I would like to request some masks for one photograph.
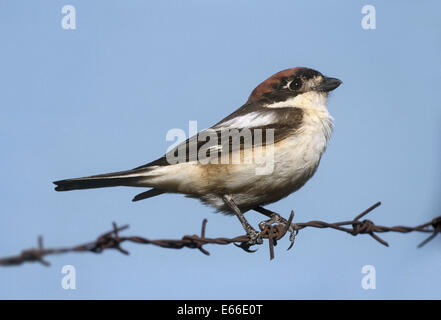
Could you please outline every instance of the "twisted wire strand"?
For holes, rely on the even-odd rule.
[[[207,219],[203,219],[200,235],[186,235],[179,239],[162,239],[154,240],[138,236],[120,236],[120,232],[129,228],[128,225],[119,226],[115,223],[112,224],[113,229],[101,235],[94,241],[72,247],[56,248],[45,248],[43,244],[43,239],[40,235],[38,238],[37,248],[25,249],[18,255],[0,258],[0,266],[16,266],[28,262],[38,262],[48,267],[51,264],[43,258],[47,256],[64,254],[72,252],[92,252],[97,254],[109,249],[113,249],[117,250],[123,254],[128,255],[128,251],[120,246],[122,243],[127,242],[142,244],[148,244],[164,248],[175,249],[190,248],[199,250],[206,255],[210,254],[203,246],[209,244],[225,245],[241,243],[247,243],[250,239],[246,234],[231,238],[220,237],[216,238],[210,238],[206,237],[206,231]],[[274,259],[274,248],[277,244],[277,241],[283,238],[291,227],[294,232],[292,239],[302,230],[306,228],[318,228],[322,229],[327,228],[345,232],[355,236],[362,234],[367,234],[383,245],[388,246],[388,243],[377,235],[377,233],[393,232],[404,233],[416,232],[431,233],[429,237],[419,244],[418,249],[433,239],[437,234],[441,232],[441,216],[437,217],[431,221],[414,227],[400,226],[394,226],[390,227],[377,225],[369,219],[359,220],[382,204],[378,202],[373,205],[358,215],[353,220],[330,223],[322,221],[311,221],[304,223],[292,223],[294,216],[294,212],[292,211],[287,224],[278,223],[267,225],[262,229],[262,238],[267,239],[269,244],[270,259]]]

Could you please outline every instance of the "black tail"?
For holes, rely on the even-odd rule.
[[[56,186],[55,191],[65,191],[81,189],[100,188],[106,187],[125,186],[137,186],[140,180],[144,178],[145,180],[145,170],[142,170],[143,175],[137,170],[127,170],[129,171],[124,171],[98,175],[86,177],[62,180],[53,182]]]
[[[133,202],[138,201],[149,198],[165,193],[166,192],[159,189],[154,188],[147,191],[141,193],[135,196],[132,200]]]

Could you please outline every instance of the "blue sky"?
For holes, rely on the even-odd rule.
[[[126,235],[141,235],[152,238],[175,238],[199,232],[202,219],[208,217],[208,236],[235,236],[243,233],[237,219],[218,214],[194,200],[178,195],[165,195],[137,203],[130,202],[139,189],[117,188],[59,193],[54,191],[51,182],[59,179],[127,169],[146,163],[162,155],[170,144],[164,137],[172,127],[187,130],[189,120],[197,120],[199,128],[208,127],[243,104],[254,87],[273,73],[293,66],[307,66],[343,80],[344,84],[331,95],[328,108],[335,119],[335,130],[316,175],[298,192],[268,207],[287,216],[293,208],[298,222],[313,220],[339,221],[351,218],[378,200],[384,204],[368,217],[380,225],[417,225],[440,215],[441,169],[441,36],[440,3],[435,1],[224,1],[49,1],[0,1],[0,88],[0,142],[2,149],[0,160],[0,256],[12,255],[36,244],[36,236],[43,234],[46,246],[65,246],[89,241],[110,228],[112,221],[131,225]],[[282,240],[276,250],[276,259],[270,262],[266,244],[256,254],[248,254],[232,246],[207,246],[212,255],[206,257],[196,250],[172,250],[128,244],[129,257],[110,250],[102,254],[71,254],[50,258],[51,268],[35,264],[0,269],[0,298],[85,299],[91,298],[174,299],[292,299],[321,298],[328,299],[441,298],[441,245],[439,237],[422,249],[415,246],[427,236],[420,234],[383,234],[391,247],[385,248],[367,236],[354,237],[337,231],[308,229],[301,232],[292,251],[286,252],[288,241]],[[67,4],[76,6],[77,30],[61,29],[61,8]],[[361,9],[366,3],[376,7],[376,30],[363,30]],[[65,264],[76,267],[76,290],[63,290],[61,269]],[[376,270],[376,290],[364,290],[361,286],[363,265],[373,265]],[[247,216],[256,225],[263,217],[252,213]]]

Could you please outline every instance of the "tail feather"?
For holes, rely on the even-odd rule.
[[[165,193],[166,192],[159,189],[154,188],[147,191],[141,193],[135,196],[132,200],[133,202],[138,201],[149,198]]]
[[[81,189],[100,188],[104,187],[127,186],[136,186],[139,181],[143,178],[145,178],[145,170],[140,171],[138,170],[130,170],[124,171],[111,173],[71,179],[61,180],[53,182],[56,185],[55,190],[58,191],[67,191]]]

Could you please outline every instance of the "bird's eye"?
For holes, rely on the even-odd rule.
[[[295,79],[289,83],[289,89],[293,91],[297,90],[301,88],[302,84],[300,79]]]

